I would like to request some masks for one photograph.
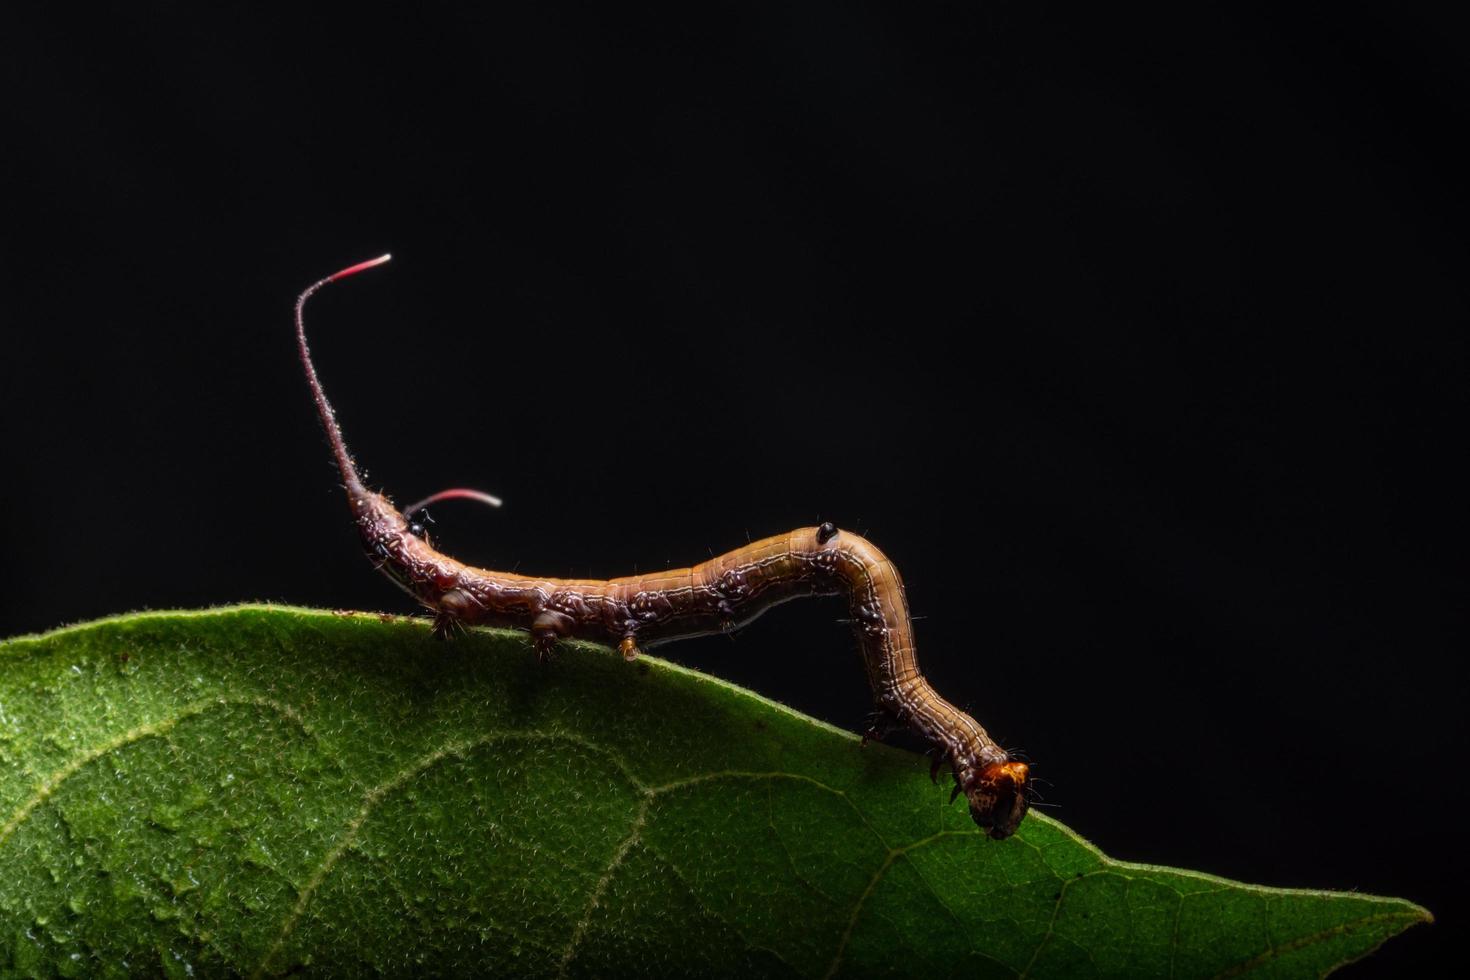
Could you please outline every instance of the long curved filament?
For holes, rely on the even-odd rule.
[[[305,336],[303,313],[306,302],[323,286],[385,263],[391,259],[391,255],[385,254],[376,258],[359,263],[339,271],[307,287],[296,300],[295,313],[299,355],[322,423],[330,443],[343,480],[349,491],[361,491],[363,487],[359,475],[347,449],[333,409],[325,394],[314,367]]]
[[[403,509],[402,513],[406,518],[410,518],[415,514],[433,504],[444,500],[457,499],[465,499],[474,500],[492,507],[500,507],[504,503],[500,498],[485,492],[467,488],[452,488],[438,492]]]

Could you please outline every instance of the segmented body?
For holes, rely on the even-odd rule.
[[[639,650],[681,638],[729,631],[749,622],[777,604],[805,596],[846,595],[854,630],[878,711],[893,723],[906,723],[935,746],[935,768],[946,758],[952,764],[957,793],[966,793],[973,818],[996,839],[1010,835],[1027,812],[1027,765],[1011,760],[975,720],[939,695],[919,672],[905,590],[895,565],[866,539],[826,524],[767,538],[691,567],[607,580],[574,580],[537,577],[470,567],[436,550],[387,497],[365,488],[346,449],[332,409],[321,388],[307,350],[300,312],[307,298],[325,284],[384,261],[387,257],[347,269],[312,286],[297,301],[299,351],[325,428],[332,443],[364,548],[375,564],[436,617],[436,628],[443,634],[460,625],[488,625],[529,630],[543,654],[561,637],[611,643],[632,660]]]

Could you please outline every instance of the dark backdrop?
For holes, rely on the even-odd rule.
[[[1407,15],[1197,9],[1169,14],[1065,13],[1017,3],[698,5],[699,14],[646,15],[621,4],[412,15],[130,5],[123,14],[9,14],[4,81],[3,323],[0,635],[113,613],[250,600],[409,611],[360,556],[292,350],[289,304],[312,278],[392,248],[394,264],[322,295],[311,313],[320,369],[372,480],[405,500],[457,483],[502,493],[505,511],[440,507],[439,542],[464,559],[550,574],[611,575],[693,562],[756,537],[826,518],[871,536],[903,569],[918,622],[921,659],[936,685],[1032,757],[1060,817],[1115,856],[1201,869],[1255,882],[1401,894],[1440,915],[1349,975],[1420,970],[1464,928],[1465,530],[1467,103],[1463,34]],[[851,643],[832,603],[783,607],[737,638],[688,642],[663,652],[853,729],[869,704]]]

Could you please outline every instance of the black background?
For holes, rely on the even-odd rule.
[[[1466,62],[1461,34],[1400,12],[1285,14],[1273,8],[1081,14],[1018,4],[828,4],[644,14],[623,5],[387,14],[129,5],[125,13],[10,15],[4,81],[3,323],[0,636],[125,611],[254,600],[408,612],[405,599],[362,560],[291,348],[290,302],[315,277],[391,249],[396,262],[322,294],[310,312],[318,365],[370,480],[406,500],[459,483],[503,494],[507,508],[439,507],[439,544],[467,561],[550,574],[607,576],[689,562],[821,518],[870,535],[905,573],[924,663],[935,685],[1032,758],[1060,818],[1117,857],[1189,867],[1255,882],[1405,895],[1438,915],[1345,976],[1423,971],[1464,927],[1466,492]],[[869,702],[838,603],[778,609],[738,638],[691,641],[662,652],[854,729]]]

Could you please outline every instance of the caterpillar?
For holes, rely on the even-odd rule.
[[[434,633],[442,637],[475,624],[528,630],[538,657],[549,657],[560,639],[578,638],[612,645],[630,662],[643,650],[681,638],[733,631],[779,603],[807,596],[847,596],[854,630],[876,705],[874,739],[905,723],[933,745],[932,779],[947,759],[956,782],[949,801],[964,793],[974,822],[996,840],[1013,835],[1028,810],[1031,785],[1028,766],[1002,749],[972,717],[940,696],[919,671],[905,589],[893,563],[867,539],[827,523],[756,541],[695,566],[607,580],[575,580],[537,577],[470,567],[434,549],[422,525],[410,519],[428,505],[444,499],[471,498],[498,505],[491,495],[464,489],[445,490],[401,511],[387,497],[364,486],[315,369],[305,336],[304,307],[313,294],[327,285],[389,261],[388,254],[344,269],[307,287],[296,300],[295,318],[298,352],[317,411],[331,447],[365,552],[376,566],[434,616]]]

